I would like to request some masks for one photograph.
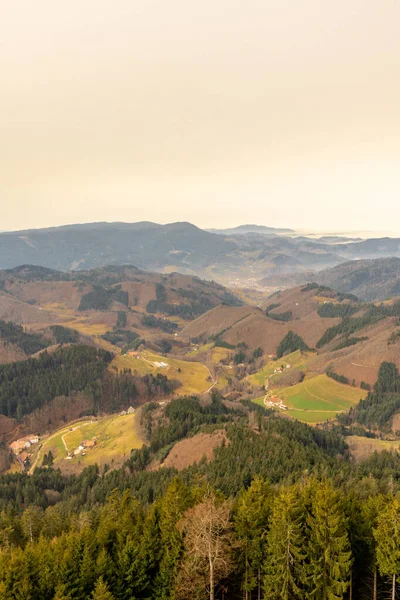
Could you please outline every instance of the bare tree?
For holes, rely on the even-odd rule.
[[[176,594],[178,598],[203,598],[206,592],[210,600],[215,600],[215,589],[219,582],[230,574],[233,568],[233,564],[231,556],[233,537],[230,519],[231,509],[230,503],[226,501],[219,501],[213,493],[208,493],[202,501],[193,508],[186,512],[180,523],[180,527],[184,534],[184,541],[185,553],[177,584]]]

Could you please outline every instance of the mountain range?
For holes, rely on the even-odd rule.
[[[385,238],[356,241],[328,237],[317,239],[296,235],[289,230],[276,229],[247,225],[230,230],[218,230],[218,233],[203,230],[189,223],[183,222],[164,225],[148,222],[133,223],[99,223],[71,225],[60,227],[0,233],[0,268],[7,269],[24,264],[34,264],[63,271],[76,270],[85,270],[108,265],[133,264],[141,269],[166,273],[176,271],[218,281],[227,285],[234,280],[264,279],[264,285],[270,285],[269,278],[273,276],[276,285],[287,285],[284,281],[280,284],[278,279],[300,275],[307,281],[310,273],[315,273],[355,259],[372,259],[390,257],[400,257],[400,240],[396,238]]]

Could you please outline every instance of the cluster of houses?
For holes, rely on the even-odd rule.
[[[20,455],[22,452],[28,449],[33,445],[39,443],[40,439],[38,435],[30,434],[15,441],[10,444],[10,448],[16,456]]]
[[[67,460],[70,460],[74,458],[74,456],[81,455],[81,456],[85,456],[86,452],[86,450],[92,448],[96,446],[97,442],[96,438],[91,439],[93,440],[86,440],[82,441],[78,447],[74,450],[69,452],[67,456]]]
[[[124,416],[128,414],[134,414],[135,412],[135,408],[131,406],[126,410],[124,410],[119,413],[121,415],[119,416]]]
[[[265,403],[269,406],[275,408],[279,408],[282,410],[288,410],[288,408],[279,397],[271,397],[267,399],[266,399]]]
[[[30,450],[32,445],[38,444],[40,440],[39,436],[34,434],[30,434],[15,441],[10,444],[10,448],[13,453],[22,466],[25,467],[30,461],[31,455]]]
[[[282,367],[274,369],[274,373],[279,373],[283,372],[283,371],[285,368],[287,369],[291,368],[291,365],[289,364],[287,364],[286,367],[283,364]]]

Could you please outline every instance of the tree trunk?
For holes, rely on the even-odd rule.
[[[261,600],[261,577],[260,568],[258,568],[258,600]]]
[[[377,567],[375,564],[374,571],[373,590],[373,600],[377,600]]]
[[[215,599],[214,588],[214,565],[212,560],[210,557],[209,563],[210,567],[209,582],[210,588],[210,592],[209,596],[210,600],[214,600]]]
[[[396,574],[393,574],[392,591],[392,600],[395,600],[396,592]]]
[[[349,596],[349,600],[352,600],[353,598],[353,589],[352,572],[350,575],[350,579]]]
[[[247,545],[247,541],[246,539],[245,554],[245,600],[248,600],[249,596],[248,591],[248,554]]]

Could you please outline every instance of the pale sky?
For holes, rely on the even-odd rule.
[[[366,230],[400,232],[400,0],[0,0],[0,231],[90,221],[190,221],[202,227],[221,227],[249,223],[327,231]]]

